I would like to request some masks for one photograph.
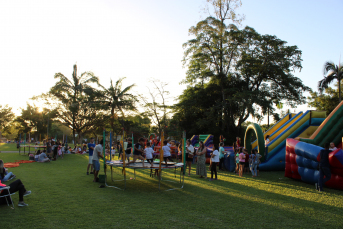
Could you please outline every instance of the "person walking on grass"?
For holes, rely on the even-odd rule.
[[[219,153],[217,149],[218,147],[215,145],[213,145],[213,153],[211,155],[211,159],[212,163],[211,168],[211,179],[209,179],[209,181],[213,181],[213,174],[215,174],[215,180],[218,180],[217,175],[217,164],[219,161]]]
[[[96,145],[93,151],[93,162],[92,160],[94,171],[94,177],[93,182],[99,182],[98,174],[100,170],[100,164],[99,160],[100,158],[104,159],[103,152],[102,141],[101,139],[98,143],[98,145]]]
[[[94,174],[93,169],[93,153],[95,146],[94,139],[93,137],[90,139],[90,143],[88,143],[89,157],[89,162],[87,168],[87,173],[85,174],[89,175],[89,167],[91,172],[90,173],[90,174]]]
[[[331,151],[330,149],[329,151],[330,143],[325,143],[325,149],[321,150],[319,154],[320,154],[319,169],[319,176],[318,183],[315,183],[316,190],[317,190],[320,192],[324,191],[323,188],[324,184],[331,179],[331,173],[329,159],[329,154]],[[324,177],[325,175],[325,179]]]

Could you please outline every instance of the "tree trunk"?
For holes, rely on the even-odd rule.
[[[341,102],[341,81],[340,76],[338,80],[339,88],[339,102]]]

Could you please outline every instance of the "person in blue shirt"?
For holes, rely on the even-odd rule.
[[[94,142],[94,138],[91,138],[90,141],[90,143],[88,143],[89,155],[89,162],[87,168],[87,175],[89,175],[89,168],[91,168],[91,170],[90,174],[94,174],[93,169],[93,151],[95,146]]]
[[[320,192],[324,191],[323,189],[323,185],[328,181],[331,179],[331,173],[329,161],[329,154],[331,151],[330,149],[329,151],[330,143],[325,143],[325,149],[321,150],[320,153],[319,172],[319,178],[318,183],[315,183],[315,185],[316,189]],[[325,174],[325,179],[324,177]]]

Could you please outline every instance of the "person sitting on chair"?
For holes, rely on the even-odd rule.
[[[3,182],[14,179],[16,177],[12,172],[8,172],[8,168],[7,170],[4,166],[4,164],[3,160],[0,159],[0,180]]]
[[[21,207],[27,206],[29,205],[25,203],[23,199],[23,197],[28,195],[31,194],[31,191],[27,191],[24,186],[20,179],[17,180],[13,182],[8,185],[10,187],[9,191],[11,194],[16,192],[19,191],[19,201],[18,206]],[[1,191],[0,196],[3,195],[7,195],[8,193],[8,191],[6,190],[2,190],[2,193]],[[4,184],[0,183],[1,187],[8,187]]]

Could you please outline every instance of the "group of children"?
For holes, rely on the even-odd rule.
[[[247,149],[239,148],[238,147],[235,151],[235,156],[236,166],[235,173],[242,177],[244,172],[249,172],[249,170],[250,170],[252,174],[252,178],[258,176],[259,170],[259,165],[261,162],[260,160],[262,156],[260,155],[256,149],[253,149],[250,155],[249,154]]]

